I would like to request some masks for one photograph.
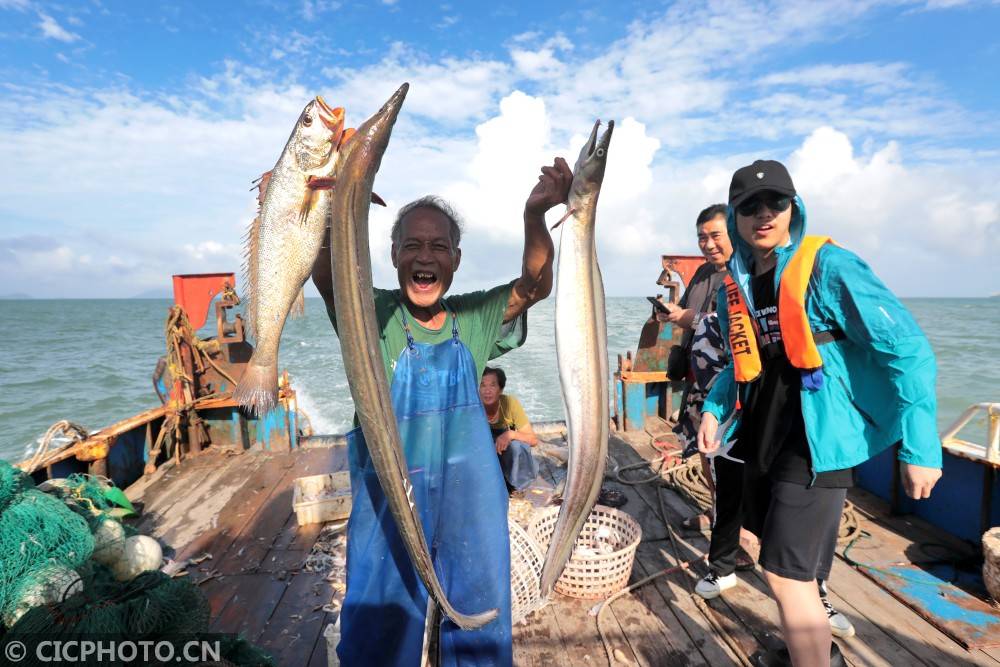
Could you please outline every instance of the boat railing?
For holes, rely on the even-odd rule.
[[[973,460],[1000,466],[1000,403],[990,402],[983,402],[971,405],[953,422],[951,426],[941,432],[940,437],[944,448],[951,453]],[[985,444],[967,441],[957,437],[959,432],[971,421],[982,413],[986,413],[987,431]]]

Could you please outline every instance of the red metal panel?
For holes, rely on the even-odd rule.
[[[690,283],[696,271],[707,260],[701,255],[662,255],[661,260],[664,271],[674,271],[680,275],[684,283],[685,289]]]
[[[231,273],[208,273],[204,274],[195,274],[173,275],[173,286],[175,303],[183,308],[193,328],[197,330],[204,326],[207,318],[209,307],[214,297],[223,292],[227,284],[231,289],[236,287],[235,275]]]

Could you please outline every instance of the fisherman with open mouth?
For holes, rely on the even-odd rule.
[[[935,361],[930,344],[907,309],[858,256],[826,237],[805,235],[806,210],[785,167],[780,162],[759,160],[736,171],[731,181],[727,225],[733,248],[726,277],[717,297],[721,333],[728,340],[731,361],[721,372],[705,401],[697,439],[699,451],[709,456],[723,455],[743,462],[744,526],[761,539],[760,565],[777,602],[787,648],[754,654],[752,664],[820,667],[845,663],[831,639],[831,628],[818,584],[829,577],[847,490],[853,483],[853,468],[892,446],[897,446],[903,488],[912,499],[928,498],[941,473],[942,451],[936,424]]]
[[[526,311],[551,293],[553,282],[554,245],[544,219],[547,210],[566,202],[573,173],[563,158],[556,158],[552,166],[544,166],[524,205],[524,249],[520,277],[487,290],[447,296],[462,259],[460,220],[453,208],[440,197],[426,196],[402,206],[391,229],[391,259],[397,273],[398,289],[373,289],[383,367],[390,381],[393,407],[400,429],[412,487],[412,502],[419,512],[434,563],[451,602],[466,612],[497,608],[498,617],[477,629],[462,630],[446,618],[438,624],[426,591],[415,572],[377,485],[352,489],[355,507],[370,507],[370,512],[352,511],[348,548],[348,591],[341,616],[342,638],[338,651],[342,665],[419,666],[423,650],[435,650],[438,665],[512,665],[509,539],[507,524],[508,492],[495,454],[496,448],[479,395],[480,378],[488,361],[522,345],[526,337]],[[329,252],[321,251],[313,270],[313,281],[324,299],[332,323],[337,326]],[[352,448],[352,476],[358,453]]]

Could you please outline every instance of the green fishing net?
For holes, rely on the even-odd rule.
[[[268,655],[238,636],[206,636],[202,633],[208,628],[210,611],[207,599],[197,587],[183,578],[171,578],[159,571],[145,572],[128,582],[117,582],[105,566],[92,562],[81,568],[82,590],[55,604],[35,608],[29,611],[11,628],[6,637],[9,640],[42,634],[48,639],[68,641],[74,639],[99,637],[134,641],[171,641],[181,645],[199,637],[220,642],[220,654],[227,664],[244,666],[273,665]]]
[[[58,496],[72,510],[86,519],[93,531],[106,518],[118,519],[135,514],[134,508],[124,493],[107,478],[77,473],[62,479],[50,480],[43,485],[46,491]],[[136,531],[126,528],[129,536]]]
[[[70,575],[69,571],[85,563],[90,557],[94,547],[94,541],[87,521],[71,511],[59,499],[37,490],[28,488],[15,495],[0,513],[0,617],[6,625],[11,614],[26,595],[41,596],[45,588]]]
[[[17,468],[4,461],[0,460],[0,512],[19,494],[25,490],[33,487],[33,483],[30,477]]]
[[[218,642],[223,665],[254,667],[274,665],[265,653],[239,636],[203,635],[209,624],[209,605],[206,596],[191,582],[155,571],[145,572],[127,582],[116,581],[108,567],[89,558],[95,553],[95,534],[98,547],[108,548],[112,540],[119,542],[136,531],[122,527],[117,518],[135,512],[123,493],[106,479],[82,474],[48,482],[36,489],[28,475],[0,460],[0,641],[41,636],[55,640],[106,638],[178,642],[178,652],[183,643],[200,638]]]

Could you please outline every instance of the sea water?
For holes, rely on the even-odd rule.
[[[151,379],[158,358],[165,354],[164,326],[170,300],[0,300],[0,458],[19,461],[55,421],[67,419],[92,431],[159,404]],[[1000,400],[1000,299],[912,299],[904,301],[929,338],[938,358],[939,427],[948,426],[970,403]],[[288,370],[301,407],[307,413],[316,433],[342,433],[350,427],[353,409],[337,340],[320,299],[307,299],[305,318],[289,320],[281,340],[280,367]],[[519,397],[531,419],[538,421],[564,419],[554,343],[554,299],[533,306],[528,317],[528,339],[524,346],[491,363],[503,367],[509,377],[506,391]],[[607,304],[609,368],[614,372],[617,355],[635,350],[641,328],[651,312],[648,302],[642,297],[609,298]],[[972,440],[985,441],[985,426],[977,423],[966,432]],[[204,336],[213,334],[214,318],[200,333]]]

